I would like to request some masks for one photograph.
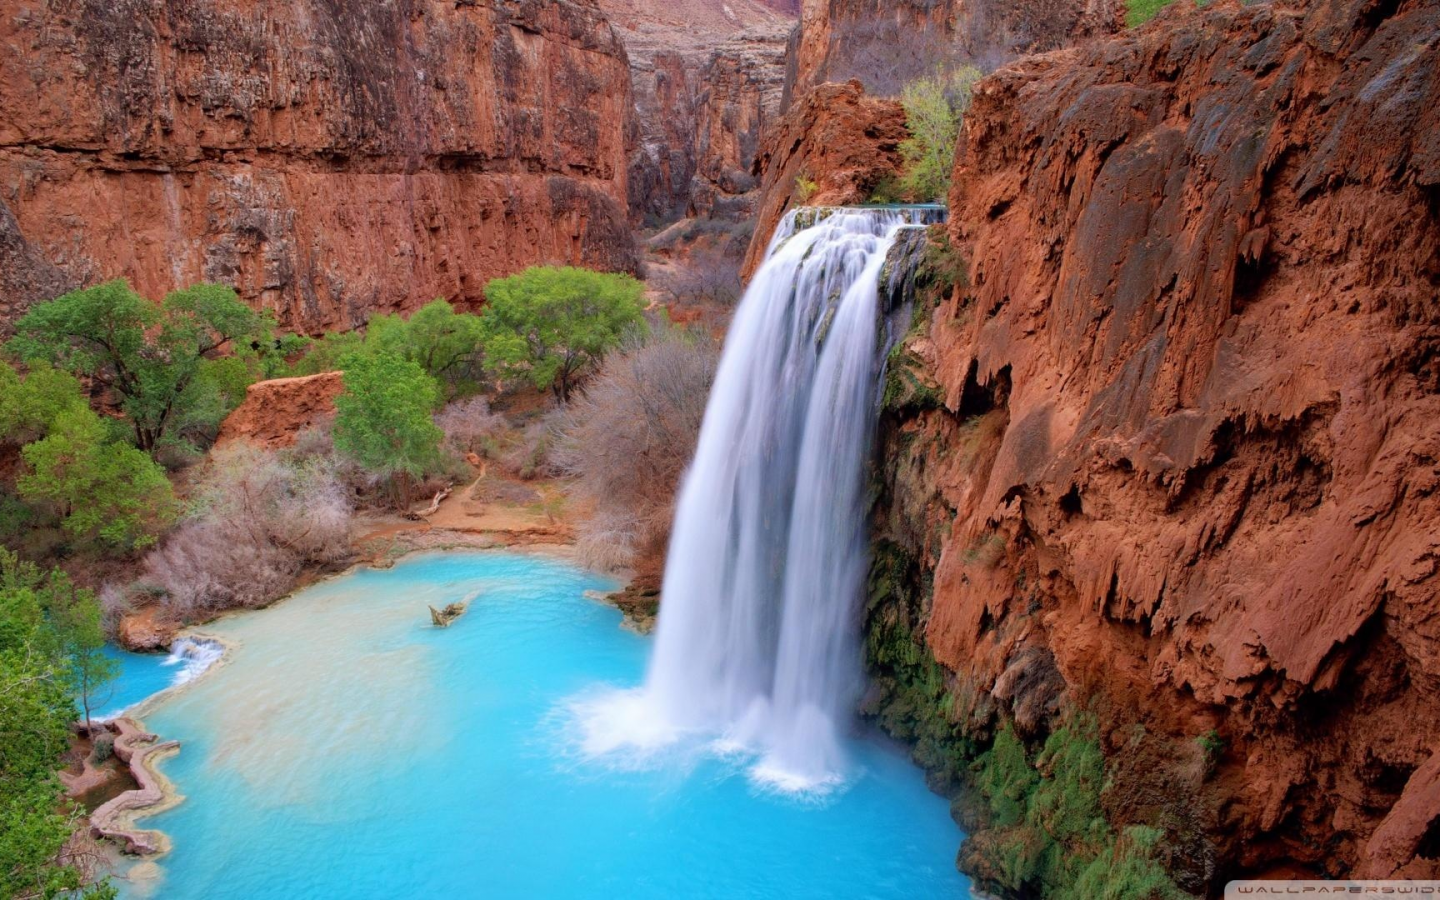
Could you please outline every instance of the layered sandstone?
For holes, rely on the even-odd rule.
[[[638,262],[626,220],[626,130],[632,107],[626,52],[592,0],[402,0],[396,3],[247,0],[202,0],[196,3],[0,0],[0,210],[0,259],[40,255],[73,284],[123,275],[151,297],[198,279],[234,284],[248,302],[276,311],[283,327],[305,331],[354,326],[378,311],[409,310],[440,295],[464,305],[479,303],[486,280],[538,262],[577,263],[605,269],[633,269]],[[32,266],[31,283],[51,277]]]
[[[907,135],[902,107],[892,100],[867,97],[858,80],[840,84],[824,84],[807,93],[777,124],[755,162],[754,171],[761,176],[761,199],[755,231],[744,263],[743,274],[747,279],[762,260],[771,235],[786,211],[796,205],[846,205],[866,202],[872,190],[886,177],[892,177],[900,168],[899,144]]]
[[[1208,890],[1239,874],[1286,869],[1334,875],[1437,877],[1440,867],[1440,285],[1440,7],[1415,0],[1240,5],[1224,0],[1199,9],[1178,2],[1149,26],[1110,41],[1021,61],[982,81],[967,117],[954,174],[950,235],[961,284],[905,344],[934,397],[893,411],[886,427],[887,500],[880,535],[919,557],[927,646],[954,677],[1033,734],[1067,698],[1102,712],[1113,770],[1105,802],[1114,821],[1161,823],[1182,885]],[[1185,751],[1208,734],[1224,743],[1212,774]]]
[[[795,22],[795,10],[789,0],[598,0],[627,49],[632,71],[636,113],[628,172],[630,214],[636,224],[653,224],[696,215],[735,219],[748,216],[754,183],[748,174],[763,133],[778,111],[784,81],[786,40]]]
[[[1053,50],[1085,38],[1117,31],[1123,22],[1124,4],[1116,0],[898,0],[802,0],[801,21],[793,36],[785,89],[784,108],[819,83],[859,79],[871,93],[896,96],[907,81],[968,62],[987,70],[1020,54]]]
[[[332,422],[335,414],[335,398],[344,391],[343,376],[341,372],[327,372],[309,376],[265,380],[248,385],[245,399],[222,422],[215,444],[219,448],[237,442],[244,442],[261,448],[272,449],[292,446],[300,435],[307,430],[326,427]]]

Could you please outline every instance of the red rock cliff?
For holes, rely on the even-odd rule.
[[[778,111],[784,78],[786,41],[796,19],[789,0],[598,0],[627,48],[632,69],[636,114],[629,168],[630,213],[636,224],[654,224],[693,214],[735,219],[749,216],[754,183],[748,174],[762,134]]]
[[[101,2],[97,0],[0,0],[0,242],[40,253],[76,283],[123,275],[151,296],[199,279],[233,283],[247,301],[276,310],[284,327],[307,331],[356,325],[376,311],[407,310],[438,296],[474,304],[488,279],[539,262],[581,263],[607,269],[633,269],[637,260],[626,222],[625,132],[631,109],[627,55],[591,0],[401,0],[397,3],[243,0]],[[18,225],[18,237],[3,237],[10,213]]]
[[[1204,836],[1187,860],[1190,887],[1277,866],[1375,877],[1440,875],[1440,133],[1440,6],[1411,0],[1242,5],[1225,0],[1199,10],[1178,2],[1151,25],[1113,40],[1019,62],[983,81],[968,115],[954,173],[950,235],[968,277],[906,346],[934,375],[941,408],[900,416],[887,442],[894,502],[883,532],[920,553],[935,582],[924,635],[937,660],[1031,726],[1054,710],[1060,692],[1107,711],[1109,750],[1123,746],[1136,725],[1180,748],[1214,728],[1227,746],[1214,775],[1201,780],[1179,755],[1146,771],[1112,752],[1112,817],[1154,821],[1164,805]]]
[[[1124,5],[1116,0],[866,0],[802,0],[800,24],[792,37],[783,107],[819,83],[859,79],[872,94],[896,95],[908,80],[933,74],[938,64],[970,61],[987,70],[1021,53],[1052,50],[1089,36],[1114,32],[1121,24]]]

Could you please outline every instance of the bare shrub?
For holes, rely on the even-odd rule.
[[[499,463],[525,480],[562,474],[562,470],[554,461],[553,451],[559,441],[567,412],[563,409],[553,409],[532,421],[511,435],[508,444],[499,453]]]
[[[741,259],[727,252],[723,247],[697,246],[666,281],[664,288],[675,301],[701,300],[728,306],[736,304],[744,290],[740,275]]]
[[[145,558],[146,584],[164,594],[162,603],[182,619],[197,619],[228,608],[262,606],[288,593],[305,567],[331,565],[350,556],[349,531],[352,512],[346,488],[333,465],[323,456],[287,459],[275,452],[240,446],[217,453],[197,489],[195,508],[165,542]]]
[[[508,422],[503,415],[492,412],[488,399],[482,396],[477,396],[451,402],[435,415],[434,420],[444,433],[444,445],[452,452],[461,456],[471,452],[486,455],[493,451],[497,438],[509,428]]]
[[[575,478],[571,493],[590,503],[596,513],[579,528],[578,550],[590,564],[615,568],[663,549],[681,476],[692,458],[719,355],[715,342],[707,334],[665,329],[654,332],[648,341],[609,356],[582,396],[566,411],[552,459],[562,472]]]
[[[113,635],[126,615],[133,611],[134,606],[129,595],[123,587],[107,582],[100,590],[98,594],[98,601],[101,609],[102,625],[106,632]]]

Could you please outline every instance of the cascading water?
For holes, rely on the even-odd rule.
[[[625,716],[629,732],[613,743],[646,742],[645,734],[665,741],[677,730],[718,733],[726,743],[761,753],[755,775],[784,789],[819,789],[842,778],[841,733],[860,687],[857,604],[868,563],[864,503],[866,458],[870,450],[883,362],[879,300],[881,269],[901,227],[939,220],[939,207],[793,210],[776,234],[735,315],[709,401],[694,461],[681,489],[664,578],[656,647],[644,687]]]

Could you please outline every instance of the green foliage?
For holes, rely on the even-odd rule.
[[[899,179],[893,174],[887,173],[881,177],[870,190],[868,202],[876,204],[896,204],[905,202],[906,196]]]
[[[444,299],[436,299],[405,319],[397,315],[381,315],[369,321],[364,342],[365,351],[373,353],[386,353],[415,362],[431,376],[446,386],[448,395],[452,396],[475,387],[480,373],[480,351],[483,332],[480,316],[458,313]]]
[[[933,782],[941,788],[959,785],[976,751],[974,738],[962,722],[964,704],[957,697],[957,690],[963,694],[963,688],[951,685],[943,667],[936,662],[911,619],[923,602],[916,589],[920,581],[915,572],[915,562],[899,546],[883,541],[876,548],[869,576],[865,656],[866,666],[882,697],[871,712],[894,737],[913,742],[915,759],[930,772]]]
[[[28,363],[50,361],[73,374],[89,376],[115,393],[140,448],[149,452],[176,435],[182,422],[193,429],[199,424],[213,429],[234,398],[234,391],[224,392],[225,380],[206,370],[222,348],[251,361],[256,377],[264,367],[262,357],[274,349],[272,319],[244,305],[231,288],[203,283],[169,294],[160,305],[139,296],[121,279],[73,292],[36,306],[18,321],[9,349]]]
[[[1032,763],[1024,743],[1005,725],[990,748],[974,765],[976,785],[987,799],[997,837],[988,844],[989,864],[1006,889],[1019,893],[1076,900],[1105,897],[1114,900],[1150,900],[1185,897],[1154,858],[1153,850],[1164,834],[1153,827],[1133,826],[1118,837],[1103,814],[1100,799],[1107,781],[1097,719],[1088,712],[1074,711],[1051,733]]]
[[[562,402],[566,401],[578,377],[595,366],[629,334],[643,329],[643,286],[629,275],[606,273],[571,267],[533,267],[513,276],[491,281],[486,288],[487,305],[481,314],[481,336],[488,370],[500,377],[527,377],[538,389],[551,389]]]
[[[1188,895],[1179,890],[1153,856],[1153,850],[1164,834],[1160,830],[1144,826],[1132,826],[1081,870],[1073,885],[1062,896],[1079,900],[1178,900]]]
[[[1125,18],[1127,27],[1133,28],[1148,22],[1157,15],[1159,11],[1170,4],[1174,0],[1127,0]]]
[[[795,199],[802,205],[808,202],[818,191],[818,183],[804,171],[796,175],[794,193]]]
[[[439,462],[439,445],[444,433],[433,423],[432,414],[441,400],[438,384],[417,363],[387,353],[369,354],[350,355],[342,360],[344,392],[336,398],[335,448],[370,470],[393,478],[400,476],[402,492],[408,490],[408,479],[421,475]]]
[[[326,333],[320,338],[310,342],[303,357],[287,370],[287,374],[293,376],[306,376],[335,371],[341,369],[341,360],[355,353],[363,352],[364,336],[358,331]]]
[[[0,361],[0,442],[24,444],[44,436],[59,413],[68,409],[86,404],[79,381],[69,374],[55,369],[42,362],[35,362],[23,379],[5,361]]]
[[[1020,824],[1024,820],[1030,799],[1041,779],[1028,757],[1024,745],[1007,722],[996,735],[992,747],[976,761],[976,785],[987,798],[994,825],[1003,827]]]
[[[1213,772],[1224,752],[1226,746],[1226,742],[1216,729],[1212,728],[1204,734],[1194,739],[1201,751],[1207,775]]]
[[[46,438],[22,448],[25,470],[16,483],[21,497],[31,504],[48,504],[60,515],[62,528],[73,537],[83,541],[94,541],[110,549],[125,551],[147,547],[175,516],[174,496],[164,472],[145,454],[127,445],[112,441],[101,418],[86,406],[73,406],[58,413]]]
[[[119,663],[104,653],[106,638],[100,607],[92,591],[77,588],[63,573],[52,573],[49,595],[48,622],[56,637],[60,652],[69,660],[73,694],[79,702],[87,730],[90,726],[92,709],[96,702],[104,702],[104,687],[119,674]]]
[[[922,292],[933,298],[936,303],[950,294],[955,287],[967,285],[967,274],[965,261],[959,250],[950,240],[948,228],[942,224],[927,228],[925,249],[919,267],[917,282],[922,286]]]
[[[918,200],[943,199],[948,190],[961,119],[969,103],[974,84],[982,75],[975,67],[965,67],[951,74],[920,79],[905,85],[901,98],[910,135],[899,145],[904,166],[900,184],[903,192]]]
[[[106,884],[88,884],[79,869],[59,862],[61,850],[79,822],[79,811],[63,807],[57,771],[68,744],[68,725],[75,712],[71,691],[75,669],[49,619],[55,599],[69,593],[69,584],[59,575],[42,576],[36,567],[22,562],[11,552],[0,547],[0,898],[53,898],[77,893],[88,898],[112,898],[116,892]]]

